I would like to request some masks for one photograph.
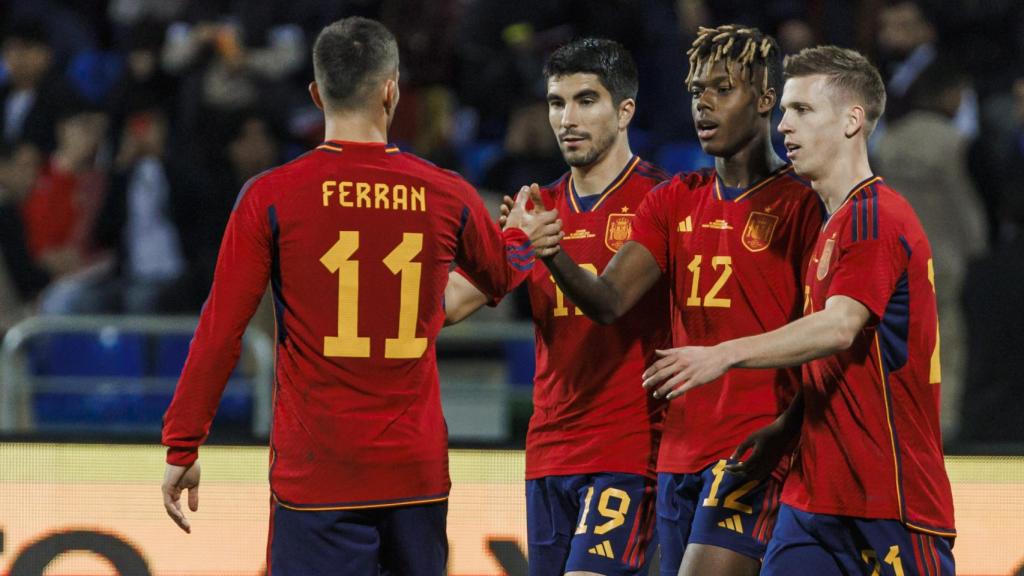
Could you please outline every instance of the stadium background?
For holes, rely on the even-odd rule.
[[[317,29],[340,17],[355,14],[379,18],[395,31],[402,49],[402,99],[391,137],[398,145],[466,175],[490,201],[527,181],[551,181],[565,170],[546,121],[540,66],[549,50],[574,36],[597,35],[621,40],[636,56],[642,84],[631,140],[635,152],[673,172],[707,166],[690,125],[683,53],[697,26],[741,21],[776,35],[787,54],[820,41],[858,48],[877,61],[887,81],[890,109],[872,143],[874,167],[915,204],[935,247],[942,333],[945,440],[961,535],[955,548],[960,574],[1018,574],[1024,565],[1024,398],[1016,389],[1024,372],[1024,300],[1019,297],[1024,278],[1024,5],[1013,0],[967,2],[860,0],[560,0],[507,2],[498,0],[260,0],[7,0],[0,2],[3,59],[0,77],[0,330],[5,334],[0,369],[0,574],[70,574],[129,574],[257,574],[263,569],[267,507],[265,431],[270,312],[259,312],[204,455],[203,499],[192,536],[177,532],[160,507],[158,487],[163,470],[158,425],[187,349],[189,332],[209,285],[221,230],[242,181],[317,144],[323,125],[304,92],[311,74],[308,51]],[[520,573],[525,549],[521,446],[529,416],[532,349],[525,299],[515,297],[444,334],[440,348],[444,402],[452,434],[451,569],[452,575]]]

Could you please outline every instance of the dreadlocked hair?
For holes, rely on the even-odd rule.
[[[778,44],[771,36],[764,34],[756,28],[727,24],[715,28],[699,27],[696,38],[687,52],[690,67],[685,83],[688,87],[697,73],[704,65],[711,66],[720,61],[724,61],[730,83],[734,83],[732,67],[733,62],[739,63],[745,80],[752,83],[755,79],[755,64],[763,68],[761,91],[767,92],[768,88],[774,88],[777,94],[781,89],[782,79],[782,63]]]

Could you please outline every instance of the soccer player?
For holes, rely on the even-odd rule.
[[[665,275],[671,284],[673,341],[677,344],[706,344],[781,326],[800,315],[802,299],[800,278],[821,219],[821,204],[811,189],[775,154],[770,141],[772,113],[781,84],[781,60],[776,42],[756,29],[724,25],[716,29],[702,28],[690,51],[690,72],[686,82],[692,96],[692,113],[703,150],[715,157],[715,169],[677,176],[648,194],[633,222],[632,235],[598,277],[585,271],[563,251],[536,247],[567,297],[594,319],[607,323],[624,314]],[[658,526],[662,574],[757,574],[774,518],[785,465],[763,481],[747,481],[724,471],[737,444],[750,433],[771,422],[785,409],[798,386],[799,371],[783,370],[771,372],[739,371],[725,376],[717,387],[670,403],[658,460]]]
[[[655,540],[655,464],[665,403],[650,397],[637,383],[644,369],[654,358],[654,350],[670,343],[667,285],[648,294],[633,311],[611,326],[601,326],[588,319],[563,295],[544,268],[536,267],[527,280],[536,334],[537,369],[534,384],[534,411],[527,434],[526,459],[528,543],[530,575],[591,574],[609,575],[644,574]],[[638,85],[636,67],[629,52],[612,40],[586,38],[562,46],[549,57],[545,69],[550,124],[570,171],[539,191],[538,203],[556,209],[569,232],[561,247],[594,273],[603,269],[627,239],[636,210],[649,190],[669,176],[631,152],[627,131],[634,114]],[[458,273],[452,273],[445,301],[449,321],[458,321],[487,302],[487,297]]]
[[[390,31],[371,19],[347,18],[325,27],[313,47],[315,81],[309,85],[312,99],[325,112],[326,142],[298,159],[254,177],[244,186],[226,228],[213,283],[173,399],[164,419],[163,442],[168,448],[163,494],[167,512],[186,533],[191,530],[178,502],[183,489],[189,489],[189,508],[197,510],[199,477],[198,446],[205,440],[223,388],[238,358],[241,336],[267,285],[272,284],[277,318],[277,355],[270,474],[272,505],[268,560],[273,575],[366,574],[441,575],[447,559],[446,518],[449,487],[447,437],[439,397],[434,341],[443,323],[442,299],[450,264],[456,263],[490,295],[504,294],[531,264],[524,230],[499,231],[474,189],[460,178],[385,143],[398,100],[398,47]],[[531,215],[520,223],[527,227],[544,221]]]
[[[951,490],[944,466],[939,418],[940,394],[939,342],[931,248],[911,205],[871,171],[866,143],[885,106],[885,89],[877,70],[856,51],[824,46],[804,50],[786,60],[781,131],[796,171],[809,179],[829,210],[806,273],[804,317],[776,330],[707,347],[675,350],[647,370],[645,383],[672,397],[688,390],[717,392],[714,387],[695,388],[722,377],[730,368],[758,368],[803,365],[802,412],[790,411],[752,440],[762,448],[787,442],[791,430],[799,430],[800,444],[782,496],[783,505],[764,563],[763,574],[861,574],[912,575],[955,574],[951,547],[955,534]]]

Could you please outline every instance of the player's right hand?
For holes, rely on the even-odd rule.
[[[167,513],[178,526],[187,533],[191,533],[191,527],[181,508],[180,497],[182,491],[188,489],[188,505],[190,510],[194,512],[198,510],[199,498],[198,488],[200,480],[200,465],[198,460],[188,467],[167,464],[165,470],[165,476],[161,487],[165,509]]]
[[[523,186],[517,195],[515,201],[506,218],[506,227],[517,227],[523,230],[529,237],[535,256],[542,258],[551,258],[561,249],[559,243],[564,234],[557,210],[545,210],[538,185],[535,183],[529,186]],[[529,211],[525,210],[527,198],[533,203],[533,208]]]

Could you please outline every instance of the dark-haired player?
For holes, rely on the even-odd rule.
[[[687,80],[698,137],[705,151],[715,157],[715,169],[677,176],[649,193],[633,222],[632,240],[624,245],[599,277],[587,273],[563,252],[537,248],[565,293],[591,317],[607,323],[625,313],[664,275],[671,283],[674,344],[708,344],[782,325],[799,316],[803,297],[799,281],[821,218],[820,203],[811,189],[772,151],[770,118],[780,89],[781,61],[776,42],[755,29],[724,25],[716,29],[702,28],[690,51],[690,72]],[[782,370],[771,372],[732,372],[711,388],[670,402],[658,460],[658,526],[662,574],[756,574],[773,526],[785,465],[766,478],[750,479],[726,471],[734,450],[748,434],[773,421],[784,410],[798,387],[799,370]]]
[[[715,388],[697,388],[737,368],[768,368],[803,365],[802,410],[789,410],[766,430],[755,433],[755,443],[763,446],[785,444],[797,430],[801,441],[784,489],[777,526],[765,557],[763,575],[815,574],[954,575],[952,545],[955,534],[951,489],[944,465],[939,417],[941,372],[932,251],[921,224],[908,202],[871,172],[866,143],[885,107],[885,89],[878,71],[858,52],[831,46],[806,49],[786,59],[782,119],[779,125],[796,172],[808,178],[829,211],[806,272],[804,317],[772,331],[707,347],[676,350],[649,370],[647,383],[673,395]]]
[[[456,263],[490,295],[503,295],[532,263],[522,230],[498,231],[474,189],[462,179],[385,143],[398,101],[398,49],[393,35],[377,21],[349,17],[323,28],[313,48],[315,80],[310,86],[311,97],[326,117],[326,142],[300,158],[254,177],[244,186],[226,228],[213,283],[173,400],[164,419],[163,443],[169,447],[163,490],[166,511],[183,530],[191,531],[179,503],[182,490],[189,489],[189,508],[198,509],[198,446],[205,440],[223,389],[238,357],[242,334],[269,281],[273,289],[277,318],[276,369],[270,476],[272,504],[268,560],[273,575],[362,574],[443,575],[447,557],[446,519],[449,488],[447,437],[439,397],[434,341],[444,321],[442,301],[450,264]],[[523,225],[543,222],[529,214]]]
[[[655,464],[665,404],[648,396],[637,384],[645,366],[654,359],[654,350],[670,343],[667,286],[650,292],[634,310],[609,327],[592,322],[560,292],[545,268],[537,266],[527,279],[536,336],[536,374],[534,382],[534,410],[527,433],[526,462],[529,563],[531,575],[589,574],[618,575],[644,574],[655,538]],[[540,203],[557,210],[568,233],[560,247],[593,273],[602,270],[627,239],[638,206],[651,189],[668,176],[630,151],[627,129],[633,116],[638,88],[636,69],[631,56],[619,43],[602,39],[581,39],[561,47],[550,56],[545,67],[550,124],[570,170],[563,177],[539,191]],[[484,304],[488,298],[459,275],[453,273],[446,295],[448,321],[458,321]]]

